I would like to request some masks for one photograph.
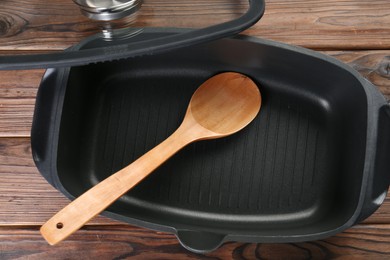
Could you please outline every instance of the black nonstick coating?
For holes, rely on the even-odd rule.
[[[197,87],[209,77],[224,71],[235,71],[248,75],[259,85],[263,101],[260,113],[250,125],[235,135],[222,139],[198,142],[186,147],[108,209],[110,216],[131,223],[155,229],[174,232],[188,249],[199,252],[214,249],[228,235],[230,240],[280,242],[316,239],[353,224],[359,214],[366,156],[368,106],[366,92],[358,78],[343,67],[319,57],[272,43],[235,39],[223,39],[211,43],[181,49],[161,54],[66,69],[55,79],[53,71],[49,71],[38,96],[36,115],[48,113],[43,108],[44,95],[53,95],[58,97],[57,122],[58,143],[50,149],[57,152],[49,159],[45,158],[41,143],[34,145],[34,140],[40,140],[38,126],[43,119],[36,118],[33,128],[33,144],[35,161],[46,178],[68,196],[75,197],[116,171],[129,164],[170,135],[180,125],[190,98]],[[47,169],[55,165],[55,172],[48,174]],[[50,84],[57,86],[55,90],[48,90]]]

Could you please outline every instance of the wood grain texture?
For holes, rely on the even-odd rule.
[[[64,206],[70,201],[66,198],[47,183],[45,179],[41,176],[36,168],[32,158],[29,138],[0,138],[0,226],[13,225],[40,225],[50,217],[55,211]],[[100,217],[91,222],[91,224],[113,224],[118,222]]]
[[[36,93],[44,71],[42,70],[34,70],[30,71],[0,71],[0,137],[7,136],[28,136],[31,129],[32,118],[34,109]]]
[[[253,35],[317,49],[390,49],[390,2],[386,0],[361,1],[357,0],[331,0],[327,1],[307,0],[292,0],[288,1],[272,0],[266,0],[266,13],[261,21],[245,33]],[[8,1],[2,1],[2,8],[0,12],[0,50],[61,50],[98,31],[98,24],[82,16],[77,7],[72,1],[54,0],[48,3],[37,0],[23,1]],[[247,9],[248,0],[204,0],[198,1],[182,0],[178,1],[154,0],[145,0],[134,27],[181,27],[198,28],[237,18]]]
[[[32,158],[29,138],[0,138],[0,227],[11,226],[41,225],[53,215],[58,209],[66,206],[70,201],[48,184],[44,178],[39,173],[34,164]],[[390,194],[384,203],[365,223],[385,224],[390,222]],[[119,224],[119,222],[103,217],[97,217],[90,222],[90,224],[112,225]]]
[[[66,241],[54,247],[48,245],[43,239],[36,228],[0,228],[0,259],[6,260],[11,259],[95,259],[209,259],[285,259],[286,255],[290,259],[332,259],[336,258],[347,259],[388,259],[390,252],[390,225],[365,225],[351,228],[342,233],[330,238],[314,242],[282,244],[252,244],[232,242],[225,243],[222,247],[211,253],[204,255],[200,255],[189,252],[180,246],[174,235],[127,226],[105,227],[88,227],[74,234]]]
[[[390,37],[390,2],[386,0],[375,1],[368,1],[350,0],[340,1],[294,0],[288,1],[266,0],[266,13],[263,19],[255,26],[249,29],[248,33],[258,36],[275,40],[316,49],[389,49]]]

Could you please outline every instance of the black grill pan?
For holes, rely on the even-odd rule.
[[[383,202],[389,185],[390,111],[385,99],[376,88],[349,67],[327,56],[304,49],[244,36],[239,36],[159,54],[72,68],[48,69],[39,89],[32,131],[32,146],[34,159],[42,175],[55,187],[70,198],[76,197],[106,177],[130,163],[170,135],[180,124],[191,95],[204,80],[217,73],[225,71],[236,71],[248,75],[259,85],[263,100],[262,110],[253,123],[237,134],[223,139],[194,143],[176,155],[135,188],[111,206],[103,215],[147,228],[174,233],[186,248],[196,252],[206,252],[216,248],[225,241],[235,240],[249,242],[291,242],[321,239],[335,234],[357,223],[372,214]],[[135,41],[175,33],[175,30],[146,29]],[[108,44],[92,37],[77,48],[86,49]]]

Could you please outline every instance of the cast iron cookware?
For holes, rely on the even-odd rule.
[[[384,201],[389,184],[390,110],[387,102],[377,89],[351,68],[330,57],[305,49],[251,37],[236,36],[147,56],[75,67],[48,69],[39,88],[31,136],[34,160],[42,175],[55,187],[72,200],[92,186],[136,159],[163,140],[177,128],[184,115],[187,103],[198,85],[211,76],[224,71],[235,71],[248,75],[260,86],[263,99],[262,110],[254,121],[240,133],[224,139],[194,143],[172,158],[136,187],[108,208],[103,215],[132,224],[156,230],[174,233],[184,247],[195,252],[209,252],[227,241],[262,242],[295,242],[321,239],[338,233],[371,215]],[[149,29],[130,40],[135,43],[183,33],[176,29]],[[111,45],[97,37],[92,37],[73,48],[85,50]]]

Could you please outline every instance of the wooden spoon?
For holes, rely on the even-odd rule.
[[[170,137],[128,166],[120,170],[93,187],[72,202],[56,214],[41,227],[40,231],[49,244],[53,245],[61,241],[77,230],[92,218],[104,210],[111,204],[148,175],[178,151],[188,144],[198,140],[213,139],[230,135],[240,130],[249,124],[259,112],[261,104],[261,96],[258,88],[252,80],[242,74],[231,72],[225,72],[212,77],[202,84],[193,95],[190,102],[184,119],[181,125]]]

